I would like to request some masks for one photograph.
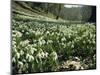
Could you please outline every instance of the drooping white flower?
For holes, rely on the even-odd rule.
[[[57,60],[58,58],[57,54],[54,50],[50,55],[53,59],[53,60]]]
[[[14,37],[21,37],[22,35],[22,33],[18,31],[14,30],[13,33],[12,37],[13,36]]]
[[[42,51],[41,53],[41,57],[44,58],[45,57],[45,53]]]
[[[48,53],[46,51],[45,53],[45,57],[47,58],[48,57]]]
[[[66,38],[64,37],[60,40],[62,41],[66,41]]]
[[[52,40],[48,40],[48,43],[53,43],[53,41]]]
[[[34,57],[31,55],[29,55],[29,60],[28,58],[29,62],[34,60]]]
[[[12,61],[12,62],[16,62],[15,58],[13,56]]]
[[[49,30],[48,32],[47,30],[46,34],[50,34]]]
[[[23,67],[23,63],[20,61],[18,61],[18,67],[22,68]]]
[[[37,35],[41,35],[41,32],[40,31],[36,31],[35,33],[36,37]]]
[[[29,44],[29,40],[24,40],[26,41],[21,41],[20,44],[22,47],[27,46],[25,45]]]
[[[26,54],[26,59],[28,59],[30,55],[28,54]]]
[[[31,50],[32,52],[33,50],[32,54],[35,52],[33,51],[37,51],[37,49],[32,47]]]
[[[19,60],[20,56],[20,55],[17,51],[16,55]]]
[[[37,57],[41,58],[42,57],[40,52],[39,54],[38,52]]]
[[[24,53],[23,49],[22,51],[21,49],[20,54],[23,55]]]

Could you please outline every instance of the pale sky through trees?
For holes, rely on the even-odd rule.
[[[64,5],[64,7],[70,8],[75,7],[82,7],[82,5],[70,5],[66,4],[68,5]]]

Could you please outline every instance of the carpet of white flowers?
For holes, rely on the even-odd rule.
[[[93,24],[88,23],[82,24],[70,24],[57,22],[45,21],[41,21],[44,19],[38,18],[39,20],[32,18],[28,18],[28,15],[27,17],[19,15],[20,16],[15,15],[12,19],[12,68],[14,73],[27,73],[42,72],[61,71],[77,70],[90,69],[95,69],[96,67],[96,26]]]

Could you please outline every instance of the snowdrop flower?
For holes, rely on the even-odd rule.
[[[41,44],[45,44],[46,43],[45,40],[40,41],[43,43]]]
[[[36,31],[35,34],[36,36],[41,34],[41,32],[40,31]]]
[[[29,62],[34,60],[34,57],[31,55],[27,54],[26,56],[26,60],[27,58]]]
[[[18,63],[18,67],[22,68],[23,66],[23,64],[20,60]]]
[[[47,58],[48,57],[48,53],[46,51],[45,53],[45,57]]]
[[[52,40],[48,40],[48,43],[53,43],[53,41]]]
[[[29,62],[34,60],[34,58],[31,54],[29,57]]]
[[[20,53],[22,55],[25,53],[21,50]]]
[[[16,35],[17,37],[21,37],[23,35],[19,32],[17,32]]]
[[[16,55],[19,60],[20,56],[20,55],[17,51]]]
[[[51,35],[54,35],[54,32],[52,32]]]
[[[49,30],[48,32],[47,30],[46,34],[50,34]]]
[[[42,51],[41,53],[41,57],[44,58],[45,57],[45,53]]]
[[[43,39],[43,36],[39,38],[39,41]]]
[[[54,50],[50,55],[53,59],[53,60],[57,60],[58,58],[57,54]]]
[[[28,53],[26,56],[26,59],[28,59],[30,55]]]
[[[74,48],[74,45],[72,43],[71,48]]]
[[[65,49],[66,45],[65,43],[61,43],[64,47]]]
[[[45,44],[46,43],[45,40],[39,40],[39,42],[38,42],[40,46]]]
[[[29,32],[26,32],[26,35],[29,35]]]
[[[26,41],[21,41],[20,44],[22,47],[27,46],[25,45],[29,44],[29,40],[24,40]]]
[[[60,40],[62,41],[66,41],[66,38],[64,37]]]
[[[38,43],[41,47],[42,43],[40,40]]]
[[[37,55],[38,58],[42,58],[40,51]]]
[[[13,47],[13,50],[16,54],[18,52],[17,49]]]
[[[37,50],[36,48],[31,48],[31,52],[33,55],[34,51],[38,51]]]
[[[13,37],[12,40],[15,41],[16,41],[16,38]],[[13,36],[13,35],[12,34],[12,36]]]
[[[23,26],[21,25],[19,25],[19,28],[23,28]]]
[[[12,62],[16,62],[15,58],[13,56],[12,61]]]
[[[47,52],[43,52],[41,49],[37,55],[38,58],[47,58],[48,57],[48,53]]]
[[[15,45],[17,43],[14,41],[12,41],[12,44]]]
[[[33,44],[34,47],[38,46],[36,45],[38,44]]]
[[[16,37],[21,37],[22,35],[22,33],[18,31],[13,31],[13,35],[11,36]]]

